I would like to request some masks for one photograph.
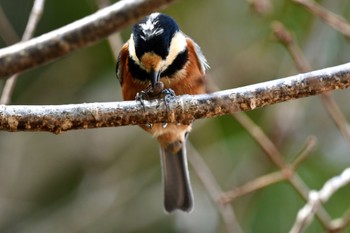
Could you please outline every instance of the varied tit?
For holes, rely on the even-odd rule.
[[[139,93],[148,90],[148,99],[159,97],[160,92],[155,89],[160,85],[162,89],[173,90],[176,95],[188,94],[192,95],[197,94],[201,94],[206,92],[205,72],[209,67],[206,60],[201,51],[200,47],[190,38],[181,31],[174,19],[164,14],[158,13],[153,13],[132,27],[132,33],[129,40],[123,46],[119,55],[116,67],[117,76],[122,87],[122,93],[124,100],[134,100]],[[139,125],[159,141],[160,147],[161,161],[164,190],[164,207],[166,212],[171,212],[176,209],[190,212],[193,207],[193,196],[189,178],[185,144],[187,135],[191,129],[191,125],[177,124],[163,124],[159,123],[151,125]]]

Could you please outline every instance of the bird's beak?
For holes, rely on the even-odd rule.
[[[160,76],[160,72],[158,71],[151,71],[151,75],[150,79],[151,77],[151,82],[152,88],[155,88],[155,85],[159,82]]]

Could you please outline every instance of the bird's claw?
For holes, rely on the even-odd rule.
[[[157,82],[153,88],[151,85],[149,86],[144,90],[137,93],[135,97],[135,100],[139,102],[142,106],[144,111],[146,111],[145,107],[145,103],[144,101],[158,97],[159,98],[163,98],[167,111],[168,112],[170,112],[170,103],[174,100],[176,96],[175,92],[171,89],[170,88],[164,89],[164,84],[161,82]],[[167,127],[167,123],[165,121],[162,125],[163,129]],[[152,124],[147,124],[148,128],[152,128]]]
[[[137,93],[135,97],[135,100],[139,102],[140,102],[140,104],[142,105],[144,112],[145,110],[145,104],[144,100],[150,99],[149,98],[149,94],[145,91],[141,91]]]
[[[141,91],[136,94],[135,99],[136,101],[140,102],[141,106],[142,105],[144,112],[146,111],[145,106],[145,102],[143,101],[150,99],[149,93],[146,88],[146,90],[145,91]],[[147,127],[151,129],[153,126],[153,124],[151,123],[149,123],[145,125],[147,126]]]
[[[162,96],[163,94],[163,98],[168,112],[170,111],[170,106],[169,106],[171,102],[175,99],[176,95],[174,91],[172,89],[168,88],[167,89],[163,89],[161,93]]]

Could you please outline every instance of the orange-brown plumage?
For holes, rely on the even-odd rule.
[[[195,51],[195,47],[194,43],[191,38],[186,38],[188,53],[188,60],[183,70],[174,75],[174,77],[167,77],[161,78],[165,88],[170,88],[174,91],[176,95],[190,94],[191,95],[198,94],[202,94],[206,92],[205,79],[205,74],[201,67],[200,61]],[[134,78],[127,68],[128,66],[128,61],[129,53],[128,49],[129,45],[127,41],[123,46],[120,53],[119,66],[121,70],[122,94],[124,100],[135,100],[136,94],[146,89],[150,84],[149,82],[143,82]]]
[[[175,21],[166,15],[154,13],[133,27],[133,32],[129,41],[125,43],[120,52],[117,65],[117,75],[122,86],[122,93],[124,100],[134,100],[137,94],[145,90],[154,87],[155,82],[160,82],[164,84],[164,89],[170,89],[174,91],[176,95],[190,94],[190,95],[206,93],[205,78],[205,69],[208,67],[205,59],[198,46],[193,40],[186,36],[179,30]],[[145,130],[158,140],[161,148],[161,155],[163,170],[163,178],[165,198],[164,201],[165,211],[170,212],[176,209],[181,209],[189,212],[193,207],[192,195],[187,168],[187,164],[185,143],[187,134],[191,129],[191,125],[175,124],[167,124],[165,128],[163,124],[152,124],[151,127],[148,125],[139,125]]]

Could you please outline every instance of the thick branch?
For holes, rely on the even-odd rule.
[[[100,103],[78,104],[53,106],[12,106],[0,105],[0,130],[15,131],[48,131],[56,133],[74,129],[107,127],[167,122],[170,123],[190,123],[196,119],[213,117],[240,111],[246,111],[289,100],[320,94],[329,91],[348,88],[350,85],[350,63],[307,73],[239,88],[221,91],[210,94],[192,96],[188,95],[178,96],[166,106],[163,100],[145,101],[145,110],[137,101],[130,101],[106,103]]]
[[[138,19],[175,0],[129,0],[127,1],[120,1],[110,6],[100,10],[95,13],[56,30],[50,32],[26,42],[16,44],[0,50],[0,78],[4,78],[11,75],[15,74],[51,61],[77,49],[87,46],[104,38],[116,31],[132,23]]]

